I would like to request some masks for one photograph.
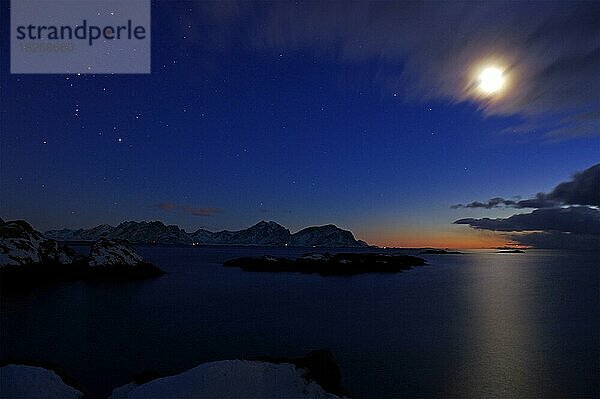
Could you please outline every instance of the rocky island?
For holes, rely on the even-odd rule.
[[[452,251],[444,249],[443,249],[428,248],[421,251],[421,254],[461,254],[461,252],[457,251]]]
[[[424,259],[413,256],[398,254],[352,253],[325,254],[311,253],[295,259],[269,256],[237,258],[223,262],[225,267],[238,267],[245,271],[260,272],[297,272],[309,274],[317,274],[325,276],[340,275],[350,275],[368,273],[395,273],[410,269],[415,266],[421,266],[427,264]]]
[[[31,227],[27,222],[20,220],[6,222],[0,219],[0,280],[3,289],[9,290],[56,281],[67,280],[132,280],[159,276],[165,273],[161,269],[147,262],[130,247],[127,242],[115,240],[100,240],[92,244],[89,257],[82,255],[70,248],[46,237]]]

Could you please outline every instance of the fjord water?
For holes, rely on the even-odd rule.
[[[524,254],[501,254],[490,251],[473,251],[458,255],[423,255],[430,265],[401,273],[332,277],[297,274],[252,273],[221,266],[224,260],[240,256],[265,254],[296,256],[307,250],[282,248],[139,247],[139,252],[169,273],[162,278],[132,283],[66,283],[1,298],[0,357],[34,359],[56,363],[99,397],[107,396],[114,387],[129,382],[131,376],[149,368],[164,374],[177,373],[207,361],[258,356],[302,356],[312,349],[327,348],[334,352],[343,373],[343,383],[354,397],[369,398],[415,397],[597,397],[599,393],[599,253],[532,250]]]

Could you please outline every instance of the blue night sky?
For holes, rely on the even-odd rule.
[[[152,73],[148,75],[10,75],[7,51],[9,31],[8,2],[2,2],[1,113],[1,216],[6,219],[23,218],[39,229],[89,227],[102,223],[117,224],[125,220],[159,220],[191,231],[201,227],[217,230],[245,228],[263,219],[276,221],[294,231],[306,226],[330,223],[352,230],[358,238],[381,245],[480,246],[502,242],[495,233],[451,223],[460,218],[505,217],[526,211],[508,207],[451,209],[451,205],[492,198],[528,198],[551,189],[599,161],[598,112],[598,26],[586,16],[598,17],[598,6],[591,3],[496,4],[493,9],[433,3],[375,4],[259,3],[196,4],[179,2],[156,2],[152,9]],[[465,91],[471,69],[492,58],[511,66],[505,73],[510,83],[497,98],[482,99]]]

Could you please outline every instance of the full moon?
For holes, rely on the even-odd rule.
[[[479,76],[479,87],[484,93],[488,94],[492,94],[498,91],[503,87],[505,80],[503,75],[503,71],[498,68],[494,67],[488,67],[483,70]]]

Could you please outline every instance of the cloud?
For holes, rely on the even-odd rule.
[[[574,174],[572,180],[558,184],[550,193],[538,193],[535,198],[520,200],[510,200],[499,197],[493,198],[485,202],[475,201],[470,203],[453,205],[450,207],[454,209],[465,208],[481,208],[488,209],[501,207],[522,208],[546,208],[557,207],[561,205],[579,205],[600,206],[600,164],[596,164],[585,170]]]
[[[159,209],[169,211],[180,209],[184,211],[185,213],[196,216],[211,216],[219,213],[223,211],[221,208],[213,207],[193,207],[185,205],[179,205],[175,203],[169,202],[162,202],[155,205],[159,208]]]
[[[566,249],[589,250],[593,250],[600,247],[600,235],[586,234],[576,234],[553,231],[547,232],[536,232],[521,234],[510,234],[505,236],[510,240],[521,245],[544,249]]]
[[[177,208],[178,207],[177,204],[170,202],[161,202],[156,205],[159,209],[166,210],[173,210]]]
[[[553,189],[553,191],[546,196],[551,200],[559,201],[565,204],[572,204],[585,205],[600,206],[600,163],[574,175],[571,181],[561,183]]]
[[[493,198],[485,202],[476,201],[466,204],[457,204],[450,207],[454,209],[463,208],[483,208],[488,209],[500,207],[501,205],[508,206],[514,205],[515,201],[505,199],[497,197],[498,198]]]
[[[556,207],[560,205],[560,202],[548,199],[546,194],[542,193],[538,193],[535,198],[522,200],[511,200],[498,197],[490,199],[484,202],[476,201],[465,204],[458,204],[450,206],[452,209],[469,208],[481,208],[488,209],[505,207],[510,208],[541,208]]]
[[[557,208],[537,209],[530,213],[513,215],[507,218],[495,218],[497,219],[483,218],[479,219],[473,218],[466,218],[455,221],[454,224],[466,224],[473,228],[485,230],[511,232],[531,232],[535,231],[554,232],[600,236],[600,210],[589,207],[584,207],[574,206],[566,208]]]
[[[600,123],[600,111],[589,111],[572,115],[564,119],[556,126],[548,130],[546,134],[549,138],[559,141],[573,137],[594,136],[598,134]]]
[[[538,208],[530,213],[516,214],[506,218],[465,218],[457,220],[453,224],[463,224],[475,229],[509,233],[503,235],[508,239],[518,244],[542,248],[556,248],[587,249],[600,247],[600,184],[600,164],[596,164],[585,170],[574,174],[571,180],[559,184],[549,193],[538,193],[535,198],[520,200],[507,200],[499,197],[483,202],[476,201],[466,204],[453,205],[452,208],[480,208],[489,209],[501,207],[524,208]]]
[[[498,197],[494,198],[487,200],[489,201],[483,202],[476,201],[466,204],[459,204],[453,205],[450,207],[454,209],[465,208],[483,208],[487,209],[496,208],[503,206],[515,206],[517,201],[505,199]]]
[[[222,212],[222,208],[210,207],[192,207],[186,206],[181,208],[187,213],[196,216],[212,216],[221,212]]]
[[[549,208],[556,207],[560,205],[560,201],[552,200],[554,199],[549,199],[547,195],[543,193],[538,193],[535,198],[528,199],[522,200],[517,201],[514,207],[517,208]]]
[[[407,99],[424,101],[443,99],[456,102],[475,101],[487,115],[524,115],[531,126],[543,127],[545,134],[553,138],[569,138],[600,133],[598,117],[588,117],[599,114],[597,95],[600,90],[600,48],[600,26],[597,22],[600,6],[599,2],[538,2],[520,3],[498,2],[286,2],[260,3],[249,7],[246,2],[232,4],[210,3],[202,8],[200,17],[228,32],[228,39],[242,41],[258,50],[279,52],[291,49],[300,49],[335,58],[335,62],[377,64],[374,81],[379,84],[383,93],[399,92]],[[509,88],[495,98],[481,98],[473,88],[479,68],[493,63],[505,68]],[[552,117],[554,122],[548,126],[547,119]]]

